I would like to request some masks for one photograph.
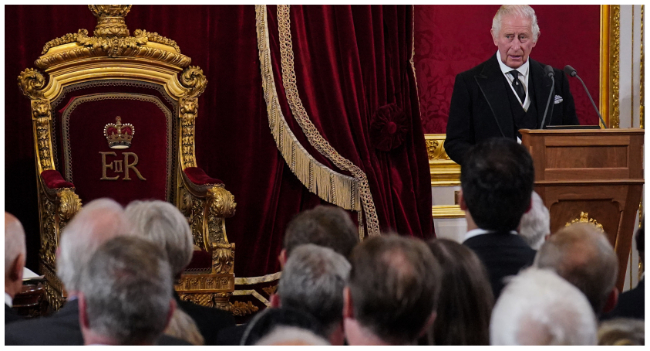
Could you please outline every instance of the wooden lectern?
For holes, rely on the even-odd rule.
[[[554,233],[569,223],[578,222],[589,222],[603,229],[617,254],[619,262],[619,273],[616,286],[622,291],[625,279],[628,258],[635,229],[634,224],[641,197],[644,182],[643,173],[643,159],[644,129],[611,129],[593,130],[567,129],[565,130],[520,130],[523,145],[528,149],[533,158],[535,170],[535,191],[540,195],[549,211],[551,219],[551,233]]]

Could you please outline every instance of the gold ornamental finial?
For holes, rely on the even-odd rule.
[[[98,20],[94,33],[95,37],[124,37],[129,36],[129,31],[125,22],[125,18],[133,5],[88,5],[89,9]]]

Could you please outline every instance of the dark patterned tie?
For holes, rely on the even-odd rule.
[[[518,73],[520,73],[516,70],[513,70],[509,72],[512,75],[514,79],[513,78],[512,86],[520,99],[523,106],[526,96],[525,90],[522,84],[518,78]]]

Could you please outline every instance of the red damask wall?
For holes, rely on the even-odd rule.
[[[414,12],[415,65],[423,128],[425,133],[445,133],[455,75],[469,69],[486,60],[497,52],[490,34],[492,19],[499,5],[464,5],[454,6],[432,5],[417,5]],[[568,64],[574,67],[585,82],[594,100],[599,100],[600,35],[600,5],[535,5],[535,9],[540,29],[540,37],[530,56],[536,60],[560,69]],[[597,124],[598,118],[590,102],[579,81],[571,78],[570,83],[575,102],[577,114],[581,124]]]

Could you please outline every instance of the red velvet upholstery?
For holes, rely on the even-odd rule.
[[[172,169],[173,152],[168,154],[168,148],[174,145],[167,131],[168,120],[166,115],[157,103],[160,99],[150,100],[155,96],[152,92],[136,91],[128,87],[117,87],[113,86],[108,89],[122,93],[129,93],[139,97],[146,97],[149,101],[115,98],[115,93],[101,92],[97,89],[87,89],[71,92],[72,97],[58,113],[57,124],[62,132],[68,125],[69,133],[69,154],[72,161],[69,165],[63,157],[65,148],[62,141],[59,141],[60,171],[76,183],[76,192],[84,202],[103,197],[109,197],[124,205],[135,199],[156,199],[166,201],[170,199],[169,178],[173,174]],[[104,127],[108,124],[116,124],[116,116],[120,116],[122,124],[131,123],[135,131],[131,144],[127,149],[111,149],[104,135]],[[131,168],[128,173],[130,179],[126,179],[127,163],[135,163],[135,155],[138,159],[135,167],[145,180],[140,179],[135,171]],[[115,154],[105,154],[105,162],[113,168],[103,169],[102,152]],[[115,162],[121,162],[122,172],[117,172]],[[104,170],[107,178],[117,178],[114,180],[102,179]],[[72,175],[68,176],[68,170],[71,166]],[[69,115],[67,124],[65,114]],[[93,99],[99,95],[102,99]],[[61,139],[66,139],[63,132]],[[174,123],[172,118],[169,123]]]
[[[193,253],[192,258],[189,264],[185,269],[186,271],[191,270],[200,270],[211,269],[212,263],[212,257],[210,253],[206,251],[202,250],[194,250]]]
[[[214,178],[209,177],[201,168],[197,167],[186,167],[184,171],[189,180],[193,183],[198,185],[213,184],[224,184],[221,180]]]
[[[46,170],[41,173],[41,176],[46,186],[51,189],[66,188],[74,188],[74,184],[66,181],[57,170]]]

